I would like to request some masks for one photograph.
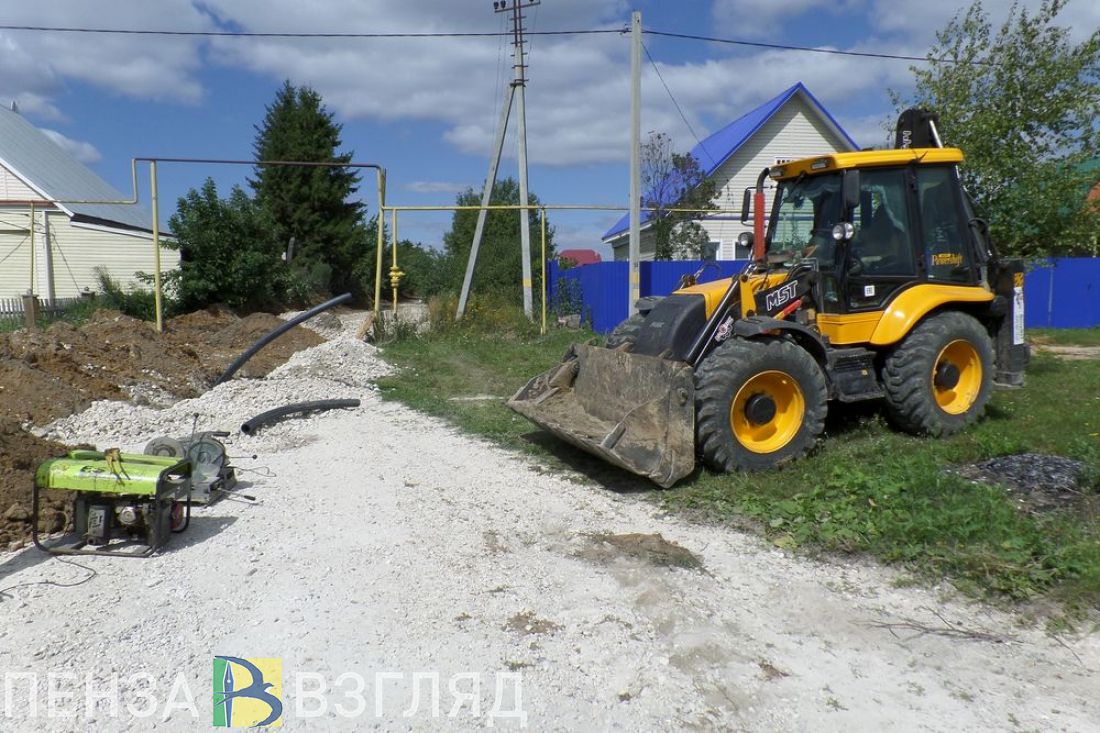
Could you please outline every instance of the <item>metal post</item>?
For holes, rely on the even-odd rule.
[[[35,204],[31,200],[29,209],[30,223],[29,233],[30,247],[30,286],[27,294],[33,294],[36,289],[36,247],[34,223],[35,219]]]
[[[470,289],[488,212],[485,207],[489,206],[498,171],[515,89],[510,86],[502,107],[502,111],[498,126],[493,156],[490,161],[477,222],[465,273],[455,320],[463,318],[466,308]]]
[[[628,316],[635,313],[636,304],[640,297],[640,272],[639,268],[640,248],[641,198],[640,184],[641,170],[640,145],[641,137],[641,82],[642,18],[641,13],[636,11],[632,15],[631,112],[630,203],[629,256],[629,290]]]
[[[532,273],[529,210],[525,208],[520,212],[520,226],[522,261],[522,279],[524,312],[528,319],[533,320]],[[520,204],[525,207],[529,205],[528,181],[524,84],[520,84],[516,89],[517,99],[518,145],[519,168]]]
[[[391,273],[392,295],[393,301],[392,306],[392,310],[396,323],[396,317],[398,309],[398,281],[397,277],[398,269],[398,213],[396,209],[392,209],[391,212],[392,221],[391,225],[392,233],[392,264]]]
[[[547,253],[547,213],[545,207],[541,211],[541,284],[542,296],[541,319],[541,334],[545,335],[548,329],[547,324],[548,276]]]
[[[154,260],[154,288],[155,310],[155,323],[157,332],[163,332],[162,292],[159,223],[159,210],[157,180],[157,163],[153,159],[150,163],[150,172],[152,219],[152,237]]]
[[[514,85],[517,103],[517,130],[518,164],[520,205],[526,207],[529,203],[525,96],[526,76],[524,31],[521,0],[513,0],[511,9],[513,22],[514,64]],[[520,210],[520,226],[522,265],[522,284],[524,312],[528,320],[533,320],[532,303],[532,284],[529,209]],[[538,5],[537,0],[528,0],[529,5]]]
[[[43,240],[44,265],[46,273],[46,300],[51,306],[56,302],[56,290],[50,238],[49,221],[49,211],[43,210]]]
[[[385,196],[386,174],[384,169],[376,169],[378,188],[378,199],[379,205],[376,220],[376,278],[374,296],[374,308],[375,322],[380,324],[382,279],[383,267],[385,208]]]

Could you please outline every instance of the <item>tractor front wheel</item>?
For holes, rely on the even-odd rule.
[[[705,359],[696,372],[696,415],[697,447],[704,461],[712,468],[722,471],[767,469],[801,456],[811,449],[823,431],[827,405],[827,385],[821,368],[810,354],[793,342],[781,339],[751,340],[733,338],[719,346]]]
[[[606,343],[607,348],[615,349],[621,347],[625,344],[633,344],[636,340],[638,334],[645,319],[645,315],[641,313],[636,313],[618,324],[608,337]]]
[[[885,359],[882,375],[889,413],[894,423],[907,432],[941,437],[955,433],[977,420],[983,413],[991,393],[994,356],[991,339],[983,326],[972,316],[958,312],[946,312],[931,317],[920,324]]]

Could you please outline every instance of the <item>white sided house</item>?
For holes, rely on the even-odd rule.
[[[855,151],[860,148],[800,81],[771,100],[734,121],[704,140],[691,151],[707,177],[715,180],[719,191],[716,206],[730,213],[714,214],[698,221],[708,232],[720,260],[748,259],[752,253],[735,243],[742,231],[751,231],[751,224],[741,225],[739,213],[745,189],[754,188],[761,170],[787,161],[826,153]],[[628,259],[629,215],[622,217],[603,237],[602,241],[612,246],[615,261]],[[640,255],[641,260],[653,260],[655,248],[649,225],[650,215],[643,210]],[[765,185],[766,203],[770,212],[774,187],[769,180]]]
[[[128,198],[86,167],[16,111],[0,107],[0,301],[19,297],[31,291],[47,304],[99,289],[96,268],[100,268],[126,288],[139,283],[135,275],[139,272],[153,273],[152,216],[136,204],[80,203],[122,201]],[[179,252],[161,248],[161,267],[166,270],[179,267]]]

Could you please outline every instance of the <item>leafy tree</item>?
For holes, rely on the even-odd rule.
[[[265,215],[239,186],[235,186],[227,199],[220,199],[214,181],[208,178],[199,190],[193,189],[179,199],[177,211],[169,221],[176,240],[166,240],[164,245],[181,251],[181,267],[168,275],[169,285],[175,289],[180,309],[185,312],[217,303],[250,310],[278,307],[292,298],[292,279],[282,257],[283,245],[271,238],[271,226]]]
[[[398,244],[398,265],[405,274],[399,285],[401,296],[425,297],[437,294],[447,289],[450,269],[449,259],[443,251],[426,247],[422,244],[403,239]],[[355,274],[365,291],[373,295],[376,268],[377,236],[377,217],[373,217],[366,226],[364,251],[355,269]],[[383,234],[385,243],[382,279],[382,293],[384,298],[393,297],[388,275],[392,264],[392,253],[389,230],[384,227]]]
[[[309,274],[313,286],[319,290],[349,290],[360,295],[364,290],[354,276],[354,269],[366,244],[362,224],[363,204],[349,199],[358,190],[359,176],[353,168],[329,167],[256,166],[255,178],[249,180],[259,206],[272,222],[274,239],[284,248],[294,239],[293,269]],[[287,80],[268,107],[262,125],[256,126],[254,153],[256,160],[319,162],[350,162],[352,153],[339,153],[341,127],[323,105],[320,95],[308,87],[294,87]]]
[[[655,240],[655,260],[703,257],[705,247],[710,241],[708,233],[698,222],[701,214],[670,211],[676,209],[715,210],[718,191],[717,184],[706,176],[695,157],[690,152],[683,155],[673,152],[670,136],[663,133],[651,133],[649,140],[642,144],[641,184],[644,194],[641,202],[642,208],[653,209],[650,215],[650,227]]]
[[[1005,22],[995,31],[980,1],[976,1],[938,33],[926,67],[912,67],[916,89],[908,102],[892,91],[895,107],[922,106],[939,112],[944,143],[960,147],[968,158],[962,169],[965,185],[975,198],[981,213],[989,218],[993,237],[1003,251],[1025,256],[1100,252],[1096,233],[1100,223],[1100,208],[1085,202],[1086,193],[1098,176],[1086,163],[1100,152],[1100,29],[1079,44],[1069,43],[1069,29],[1055,24],[1066,0],[1044,0],[1033,13],[1013,5]]]
[[[498,291],[519,293],[522,285],[522,260],[519,210],[492,210],[488,212],[472,287],[480,291]],[[472,210],[454,212],[451,229],[444,235],[445,273],[446,289],[457,292],[461,287],[479,213]],[[530,210],[528,214],[531,234],[531,266],[536,292],[541,292],[541,266],[540,216],[537,210]],[[515,179],[509,178],[495,182],[490,201],[492,205],[519,204],[519,186]],[[460,206],[480,206],[482,195],[470,188],[457,196],[456,204]],[[553,228],[547,227],[547,259],[554,257]],[[536,207],[540,200],[533,193],[529,195],[529,204]]]

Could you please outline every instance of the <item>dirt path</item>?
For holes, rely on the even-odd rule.
[[[1037,350],[1050,353],[1063,358],[1071,360],[1093,360],[1100,359],[1100,346],[1071,346],[1043,344],[1036,345]]]
[[[192,529],[166,553],[147,560],[91,558],[78,561],[96,574],[78,587],[21,585],[41,581],[71,584],[91,574],[31,551],[0,556],[0,589],[21,586],[0,595],[0,669],[40,675],[36,730],[147,730],[191,730],[210,725],[212,655],[282,658],[286,730],[475,729],[490,723],[518,728],[519,719],[491,715],[495,702],[511,711],[518,678],[527,725],[534,730],[1095,730],[1099,726],[1100,638],[1055,639],[984,606],[943,599],[938,589],[895,587],[896,574],[867,563],[831,564],[793,557],[747,534],[666,517],[647,503],[552,474],[419,413],[380,400],[362,381],[320,382],[313,364],[311,382],[257,380],[234,388],[294,395],[310,389],[364,399],[362,408],[280,425],[231,445],[231,455],[253,454],[272,477],[246,473],[259,505],[227,501],[198,512]],[[600,535],[657,534],[695,554],[703,569],[669,568]],[[73,673],[60,687],[76,693],[75,718],[47,718],[46,672]],[[155,679],[156,718],[135,720],[126,706],[149,707],[128,679],[143,672]],[[103,699],[84,717],[85,674],[99,691],[121,675],[117,718]],[[11,715],[27,718],[27,682],[14,683]],[[166,422],[205,409],[228,392],[179,408]],[[478,706],[452,693],[470,689],[479,684]],[[70,439],[102,418],[66,426]],[[239,416],[227,408],[208,413],[233,423]],[[438,716],[432,712],[432,680],[439,683]],[[323,685],[324,695],[296,694]],[[325,716],[307,719],[324,701]]]

